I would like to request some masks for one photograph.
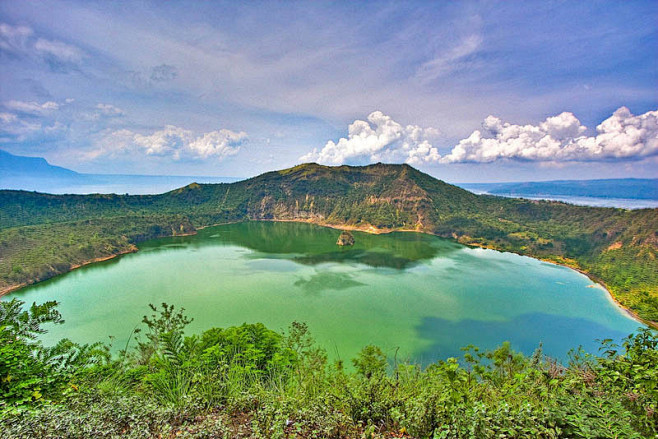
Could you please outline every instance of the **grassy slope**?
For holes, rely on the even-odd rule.
[[[648,320],[658,321],[658,264],[656,260],[658,220],[656,208],[631,211],[620,209],[581,207],[555,202],[541,202],[476,195],[426,175],[406,165],[373,165],[365,167],[328,167],[309,164],[270,173],[232,184],[202,185],[193,184],[165,194],[145,196],[97,195],[50,195],[19,191],[0,191],[0,289],[53,276],[83,262],[131,250],[135,243],[154,237],[193,232],[194,228],[230,221],[253,220],[295,220],[367,229],[415,230],[454,239],[466,244],[482,246],[534,256],[579,268],[606,283],[618,300]]]

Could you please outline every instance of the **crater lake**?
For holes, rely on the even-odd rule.
[[[367,344],[380,345],[390,358],[425,363],[461,355],[460,347],[472,344],[487,350],[509,340],[513,348],[530,355],[540,344],[546,354],[565,361],[570,350],[579,346],[593,353],[598,349],[597,339],[620,339],[642,326],[614,303],[606,291],[584,275],[567,268],[510,253],[468,247],[427,234],[403,232],[376,235],[354,231],[356,245],[342,248],[335,243],[341,231],[304,223],[271,222],[249,222],[215,226],[199,230],[197,235],[154,240],[139,245],[139,252],[87,266],[8,295],[3,300],[16,297],[28,303],[57,300],[66,324],[52,327],[42,338],[49,345],[64,337],[80,343],[111,342],[114,350],[123,349],[135,328],[150,311],[148,304],[169,303],[183,308],[194,320],[187,330],[191,334],[210,328],[261,322],[274,331],[284,330],[294,321],[307,323],[312,335],[333,359],[349,360]]]

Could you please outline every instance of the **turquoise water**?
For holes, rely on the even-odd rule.
[[[17,297],[29,303],[56,299],[67,323],[52,328],[43,338],[49,344],[64,336],[81,343],[112,340],[115,349],[123,348],[133,328],[140,323],[142,316],[149,313],[148,304],[165,302],[184,307],[193,319],[189,332],[259,321],[276,330],[285,330],[293,320],[306,322],[317,341],[335,358],[350,359],[366,344],[377,344],[392,356],[398,349],[398,358],[424,362],[461,354],[460,347],[471,344],[490,349],[508,339],[515,349],[531,354],[541,342],[546,353],[564,360],[569,350],[580,345],[595,353],[600,338],[619,339],[641,326],[612,303],[606,292],[581,274],[566,268],[509,253],[467,247],[429,235],[410,233],[375,235],[355,232],[356,246],[344,249],[335,244],[340,231],[307,224],[291,223],[253,222],[210,227],[199,231],[198,235],[157,240],[140,245],[140,252],[85,267],[4,297]]]

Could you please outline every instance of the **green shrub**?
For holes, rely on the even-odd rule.
[[[21,301],[0,302],[3,341],[0,360],[2,377],[17,377],[2,382],[3,399],[0,414],[0,429],[5,437],[85,438],[90,437],[228,437],[389,437],[403,433],[418,438],[635,438],[654,437],[658,434],[657,393],[658,336],[654,330],[642,329],[628,337],[618,346],[604,340],[600,356],[574,351],[566,366],[544,356],[539,348],[531,358],[513,351],[508,343],[485,353],[469,345],[462,359],[450,358],[424,368],[410,364],[391,366],[378,346],[366,346],[353,361],[354,370],[346,370],[341,362],[329,364],[326,353],[314,343],[305,324],[293,323],[287,334],[278,334],[258,324],[221,329],[215,327],[197,336],[183,336],[189,320],[172,306],[152,307],[153,315],[144,318],[145,336],[130,352],[110,361],[103,346],[78,346],[65,339],[53,348],[43,348],[34,338],[43,331],[42,324],[62,321],[52,302],[23,311]]]

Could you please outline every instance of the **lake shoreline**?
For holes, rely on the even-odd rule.
[[[594,284],[599,286],[607,292],[607,296],[611,299],[614,304],[630,317],[639,322],[658,330],[658,322],[649,321],[644,319],[639,316],[632,310],[621,303],[614,295],[605,282],[596,276],[589,273],[579,268],[571,266],[567,264],[561,264],[551,260],[538,258],[534,258],[554,265],[568,268],[578,272],[589,278]]]
[[[334,224],[320,221],[316,218],[301,219],[255,219],[247,221],[281,222],[306,223],[338,230],[357,231],[376,235],[397,232],[408,232],[423,233],[445,239],[449,239],[471,248],[476,247],[505,252],[490,246],[484,246],[472,243],[461,242],[455,237],[447,238],[420,228],[397,228],[393,229],[385,228],[380,228],[370,225],[359,226]],[[565,263],[560,263],[553,260],[507,251],[522,256],[527,256],[537,260],[568,268],[587,276],[590,280],[604,289],[614,304],[630,317],[640,323],[658,330],[658,322],[644,320],[633,311],[621,303],[603,281],[595,276],[581,269]],[[23,283],[11,285],[0,289],[0,298],[10,293],[72,271],[81,267],[95,263],[109,260],[127,254],[138,252],[139,248],[133,244],[133,248],[107,257],[97,258],[77,264],[72,265],[68,270],[45,279],[41,279]],[[185,236],[191,236],[196,235],[198,230],[223,225],[239,223],[244,221],[227,222],[196,227],[194,231],[189,233],[172,235],[167,238]]]
[[[54,278],[64,274],[72,272],[72,271],[85,266],[96,263],[111,260],[120,256],[127,254],[135,253],[139,251],[138,246],[132,245],[132,248],[110,255],[89,260],[76,264],[72,264],[69,269],[63,272],[54,274],[55,275],[42,279],[38,279],[18,284],[10,285],[1,289],[0,290],[0,298],[13,292],[29,286],[37,284]]]
[[[607,285],[599,278],[581,269],[565,263],[563,264],[556,261],[510,251],[506,251],[500,250],[494,247],[470,243],[461,242],[453,236],[452,240],[468,247],[475,248],[480,248],[517,254],[521,256],[525,256],[555,265],[568,268],[578,272],[584,275],[593,282],[603,288],[606,292],[609,298],[627,315],[638,322],[658,330],[658,322],[649,321],[641,318],[632,310],[621,303],[614,295]],[[287,222],[302,222],[327,227],[338,230],[342,230],[359,231],[372,234],[384,234],[396,232],[411,232],[428,234],[434,236],[445,239],[449,239],[421,229],[385,229],[377,228],[371,225],[362,226],[337,225],[311,220],[301,220],[270,219],[258,221]]]

